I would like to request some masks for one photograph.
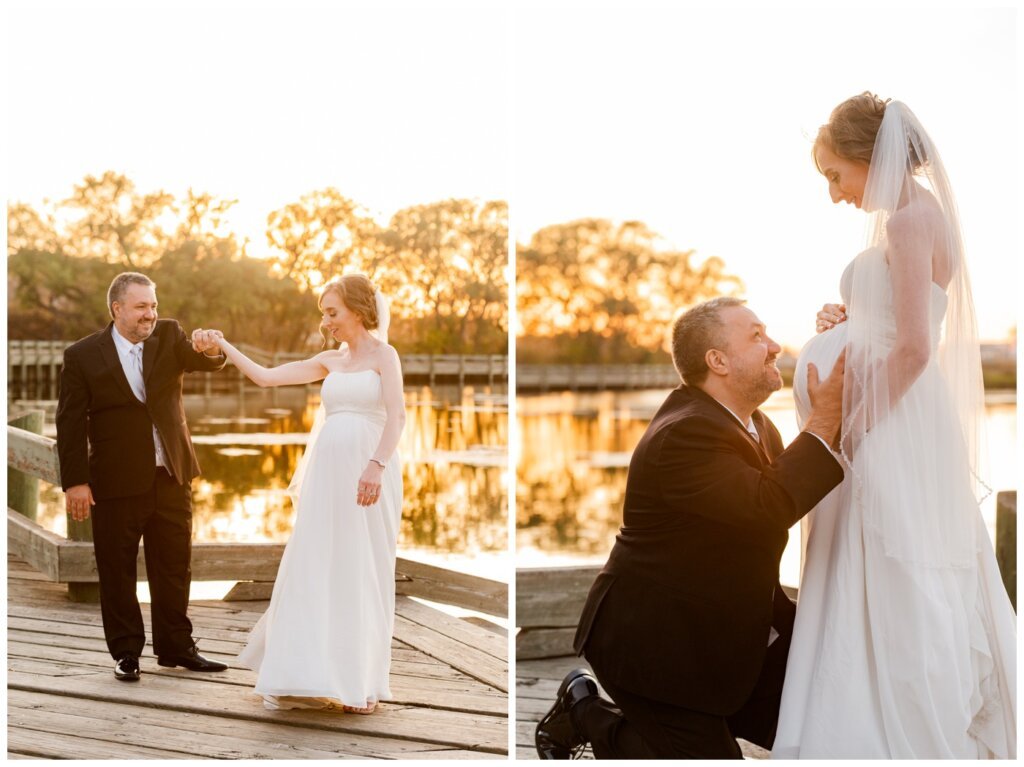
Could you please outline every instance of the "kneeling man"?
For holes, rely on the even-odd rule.
[[[770,749],[774,736],[795,608],[779,584],[778,569],[790,528],[843,480],[843,470],[829,448],[840,429],[844,356],[824,382],[812,367],[808,377],[814,408],[802,433],[785,450],[776,427],[757,408],[783,384],[774,360],[781,351],[755,314],[738,299],[723,297],[696,306],[678,318],[673,327],[672,359],[683,380],[655,415],[632,456],[628,474],[623,524],[607,562],[592,587],[576,633],[575,649],[586,658],[613,703],[600,696],[593,676],[583,670],[573,671],[562,683],[556,703],[536,728],[537,749],[543,759],[569,758],[589,742],[597,758],[742,758],[737,736]]]

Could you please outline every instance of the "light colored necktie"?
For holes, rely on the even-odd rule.
[[[130,355],[132,366],[134,373],[132,382],[132,387],[141,402],[146,402],[146,395],[143,375],[142,356],[142,345],[137,345],[132,347]]]

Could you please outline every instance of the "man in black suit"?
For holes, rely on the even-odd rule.
[[[586,657],[614,704],[599,696],[594,677],[580,669],[565,678],[554,706],[537,727],[537,748],[542,758],[566,758],[589,742],[597,758],[742,758],[737,736],[770,749],[773,742],[795,610],[778,581],[779,562],[788,539],[788,529],[842,481],[843,471],[829,448],[840,427],[844,356],[824,382],[812,367],[807,375],[814,408],[803,432],[784,450],[779,432],[757,408],[783,384],[774,360],[782,349],[767,336],[763,323],[736,298],[719,298],[690,309],[673,326],[673,359],[684,383],[672,392],[653,419],[634,452],[628,472],[623,525],[607,562],[591,589],[576,633],[575,650]]]
[[[105,637],[115,664],[114,677],[125,682],[140,679],[139,658],[145,645],[145,631],[136,592],[136,564],[140,537],[145,539],[146,568],[152,598],[153,646],[159,665],[205,671],[223,671],[227,665],[204,658],[197,650],[187,612],[191,577],[191,480],[200,473],[181,402],[184,371],[214,371],[225,367],[226,357],[201,353],[217,349],[210,334],[198,331],[192,343],[175,320],[157,320],[156,286],[146,275],[130,272],[117,275],[109,287],[107,299],[112,321],[105,329],[76,342],[65,350],[56,419],[59,462],[67,509],[74,520],[88,519],[93,505],[92,523]]]

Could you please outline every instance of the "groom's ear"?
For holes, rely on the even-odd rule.
[[[711,372],[720,375],[724,375],[728,373],[728,363],[726,355],[722,351],[715,349],[709,349],[705,355],[705,361],[708,367]]]

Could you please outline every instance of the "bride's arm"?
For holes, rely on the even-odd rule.
[[[394,453],[398,445],[406,419],[401,366],[397,352],[392,346],[385,346],[380,353],[383,355],[380,370],[384,404],[386,412],[386,422],[378,445],[360,478],[357,490],[357,504],[366,507],[376,502],[379,497],[381,482],[384,466]]]
[[[326,376],[328,371],[322,363],[325,356],[332,352],[323,352],[307,360],[291,362],[272,368],[262,366],[252,360],[227,341],[219,331],[213,331],[218,334],[217,343],[228,359],[251,380],[261,387],[268,387],[310,383],[321,380]]]
[[[930,320],[930,295],[933,269],[934,223],[926,213],[911,210],[909,206],[894,214],[887,224],[889,270],[891,275],[896,331],[895,343],[884,364],[888,386],[888,399],[890,407],[899,401],[925,368],[931,355]]]

